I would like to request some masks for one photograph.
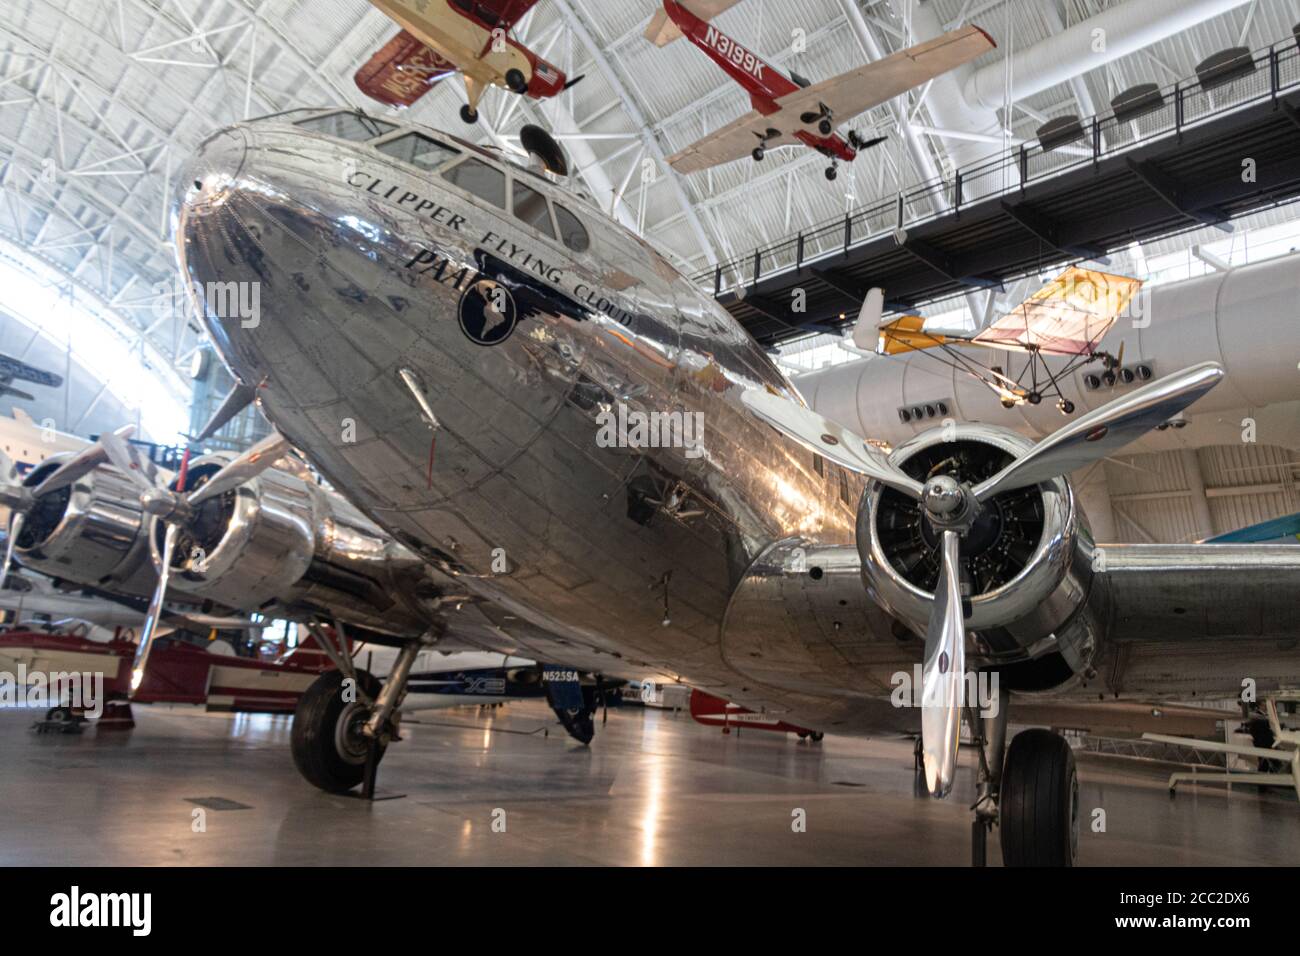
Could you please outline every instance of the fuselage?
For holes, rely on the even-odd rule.
[[[645,243],[577,196],[493,154],[433,131],[399,129],[364,143],[312,134],[275,119],[233,127],[209,138],[188,169],[175,223],[180,267],[196,283],[259,282],[263,314],[257,323],[204,311],[203,319],[226,362],[242,381],[260,384],[264,412],[338,489],[406,545],[459,580],[491,610],[505,649],[619,676],[667,675],[751,706],[775,706],[787,689],[754,682],[725,646],[725,620],[736,583],[773,542],[802,537],[825,544],[851,544],[860,480],[789,441],[749,413],[738,397],[747,388],[793,395],[789,382],[736,322]],[[564,636],[562,647],[539,648],[509,643],[512,619]]]

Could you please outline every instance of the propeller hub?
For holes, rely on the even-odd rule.
[[[931,518],[942,523],[957,518],[967,502],[966,495],[961,485],[949,475],[939,475],[927,480],[922,491],[922,503]]]
[[[149,515],[164,520],[187,520],[190,516],[191,510],[182,498],[168,489],[160,488],[146,492],[141,495],[141,503],[143,511]]]

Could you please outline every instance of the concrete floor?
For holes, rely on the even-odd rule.
[[[300,780],[290,761],[288,717],[210,715],[193,708],[136,707],[136,730],[62,736],[31,733],[32,711],[0,710],[0,865],[654,864],[685,865],[750,864],[968,864],[973,752],[964,751],[957,790],[948,801],[914,797],[910,741],[828,738],[819,745],[756,730],[729,737],[680,715],[642,709],[615,710],[589,750],[568,739],[538,701],[492,711],[462,709],[422,714],[381,766],[380,788],[407,797],[372,804],[322,793]],[[1163,770],[1091,756],[1080,761],[1085,826],[1080,862],[1093,865],[1294,865],[1300,858],[1300,807],[1290,792],[1189,788],[1170,800]],[[244,807],[206,810],[206,832],[193,832],[195,800],[228,800]],[[1106,834],[1086,828],[1094,807],[1106,809]],[[791,832],[794,809],[806,811],[807,832]],[[493,831],[494,811],[504,811],[505,833]],[[1001,859],[994,836],[989,859]]]

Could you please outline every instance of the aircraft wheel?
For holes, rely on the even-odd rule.
[[[291,750],[294,763],[301,775],[311,784],[328,792],[341,793],[352,789],[362,782],[369,742],[361,731],[371,712],[361,700],[344,701],[343,673],[333,670],[323,674],[313,682],[300,699],[294,714],[291,735]],[[367,671],[357,671],[359,687],[373,700],[380,690],[380,682]],[[382,758],[384,748],[383,744],[378,755]]]
[[[1006,399],[1002,399],[1001,403],[1003,407],[1009,409],[1014,408],[1016,404],[1014,400]]]
[[[757,162],[763,161],[765,157],[765,151],[763,147],[757,147],[753,150],[752,155],[753,159]]]
[[[49,708],[45,716],[45,720],[49,722],[64,723],[68,723],[75,720],[75,716],[70,707],[61,706]]]
[[[521,95],[527,93],[528,89],[528,83],[527,79],[521,71],[517,69],[510,69],[505,75],[506,83],[510,90]]]
[[[1044,729],[1031,729],[1022,732],[1013,739],[1006,756],[999,801],[1001,840],[1004,865],[1026,867],[1073,866],[1077,856],[1079,825],[1079,791],[1075,763],[1071,749],[1063,737]]]
[[[834,128],[830,119],[826,118],[823,118],[818,125],[819,132],[824,136],[830,136]]]
[[[823,740],[824,736],[824,732],[817,732],[815,731],[810,733],[810,739],[814,742],[819,742]]]
[[[1028,402],[1033,405],[1037,405],[1041,403],[1042,397],[1041,393],[1032,390],[1027,397]]]
[[[1075,404],[1071,401],[1067,399],[1062,399],[1058,406],[1059,409],[1063,415],[1071,415],[1075,410]]]
[[[832,166],[826,169],[825,174],[827,180],[832,181],[836,180],[838,175],[838,171],[836,167]]]
[[[460,110],[460,117],[466,124],[471,125],[475,124],[479,120],[478,112],[465,103]]]
[[[809,738],[809,732],[805,731],[798,731],[797,734],[798,738],[802,740]]]

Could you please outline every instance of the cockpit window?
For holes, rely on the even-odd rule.
[[[377,145],[375,148],[380,152],[425,171],[433,171],[460,154],[458,150],[418,133],[411,133]]]
[[[515,181],[513,187],[513,211],[516,218],[537,229],[548,237],[554,239],[555,234],[546,197],[523,183]]]
[[[572,250],[579,253],[587,251],[590,245],[589,237],[586,229],[576,216],[563,206],[557,203],[554,208],[562,239],[565,245]]]
[[[397,128],[394,124],[351,112],[343,112],[319,116],[299,121],[294,125],[306,130],[354,142],[363,142],[391,132]]]
[[[447,170],[442,176],[452,184],[503,209],[506,205],[506,178],[504,173],[495,167],[471,157]]]

